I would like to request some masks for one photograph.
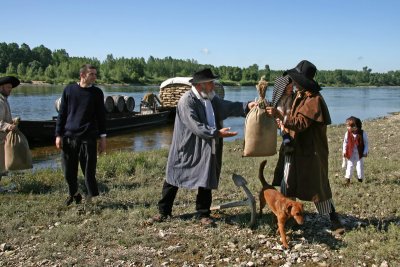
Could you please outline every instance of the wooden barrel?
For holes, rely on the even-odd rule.
[[[124,97],[120,95],[112,95],[112,96],[114,103],[114,111],[119,112],[123,112],[124,110],[125,104]]]
[[[129,112],[133,112],[135,107],[135,101],[133,97],[128,96],[124,96],[124,101],[125,105],[124,106],[124,110]]]
[[[106,112],[109,113],[113,112],[115,107],[113,96],[108,96],[104,97],[104,104]],[[59,112],[61,103],[61,97],[55,100],[55,108],[57,112]],[[124,99],[122,98],[123,102],[124,100],[123,104],[125,105],[125,103]],[[135,104],[133,99],[133,109]],[[122,107],[124,107],[123,105]]]
[[[114,108],[114,101],[112,96],[105,96],[104,99],[104,106],[107,113],[109,113],[113,112]]]
[[[55,108],[57,112],[57,114],[60,110],[61,101],[61,97],[55,100]]]

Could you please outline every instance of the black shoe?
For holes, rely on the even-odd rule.
[[[80,204],[82,201],[82,195],[78,193],[77,195],[73,196],[73,200],[74,199],[76,204]]]
[[[363,182],[363,179],[358,179],[359,182]]]
[[[74,200],[73,196],[69,196],[65,201],[65,205],[68,206],[72,204]]]
[[[73,196],[69,196],[65,201],[65,205],[68,206],[70,205],[75,201],[76,204],[80,204],[82,200],[82,198],[81,194],[77,193],[79,194]]]

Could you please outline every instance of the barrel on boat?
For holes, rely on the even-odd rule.
[[[124,96],[124,101],[125,105],[124,106],[124,110],[129,112],[133,112],[135,107],[135,101],[133,97],[129,96]]]
[[[112,96],[114,103],[114,110],[117,112],[122,112],[124,111],[125,103],[124,97],[120,95],[112,95]]]
[[[114,100],[112,96],[107,96],[105,97],[104,98],[104,106],[107,113],[110,113],[114,111],[114,106],[115,108],[114,101]],[[58,113],[60,110],[61,101],[61,97],[55,100],[55,108]]]
[[[104,99],[104,106],[107,113],[109,113],[113,112],[114,108],[114,101],[112,96],[105,96]]]

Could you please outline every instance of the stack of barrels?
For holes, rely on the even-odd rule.
[[[135,101],[133,97],[129,96],[116,95],[113,95],[109,96],[105,96],[104,99],[104,106],[107,113],[114,113],[133,112],[135,107]],[[55,108],[58,113],[60,109],[61,100],[61,97],[55,101]]]
[[[160,89],[160,92],[159,97],[164,107],[176,107],[179,100],[182,95],[187,91],[191,89],[191,85],[186,84],[172,83]],[[216,82],[215,87],[215,91],[218,96],[223,99],[224,99],[225,93],[222,84]]]
[[[104,98],[104,102],[105,108],[107,113],[118,112],[120,113],[125,112],[133,112],[135,107],[135,102],[134,98],[129,96],[115,95],[110,95],[112,96],[107,96]]]

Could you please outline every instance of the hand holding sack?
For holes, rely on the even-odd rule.
[[[244,144],[243,157],[256,157],[271,156],[276,154],[277,142],[277,127],[276,122],[274,118],[266,114],[264,100],[261,100],[257,106],[253,107],[247,115],[245,120],[244,139]]]
[[[31,152],[29,148],[29,144],[25,136],[20,132],[18,128],[14,128],[16,129],[7,133],[4,147],[5,153],[5,170],[17,170],[32,169],[32,159]]]

